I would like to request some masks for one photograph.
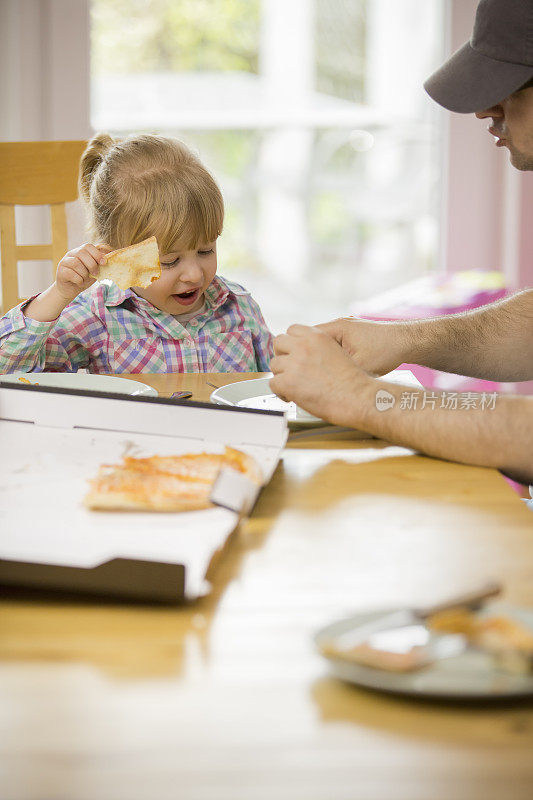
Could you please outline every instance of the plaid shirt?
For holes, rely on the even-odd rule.
[[[205,293],[206,310],[184,324],[137,295],[130,289],[122,291],[114,284],[96,283],[73,300],[53,322],[41,322],[25,317],[22,310],[29,300],[9,311],[0,321],[0,373],[53,371],[60,372],[73,372],[83,368],[92,373],[191,372],[252,372],[269,370],[269,361],[273,353],[272,338],[257,304],[241,286],[216,276]]]

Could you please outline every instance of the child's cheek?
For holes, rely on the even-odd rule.
[[[209,271],[208,269],[208,274],[211,282],[214,278],[217,272],[217,259],[216,254],[213,261],[214,262],[210,265],[211,267]]]
[[[170,271],[166,271],[165,269],[162,269],[161,277],[152,283],[150,288],[153,288],[156,293],[163,293],[170,288],[172,283],[171,278]]]

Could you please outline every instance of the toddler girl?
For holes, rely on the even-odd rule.
[[[218,185],[196,156],[179,140],[158,135],[135,135],[119,141],[104,133],[91,140],[81,159],[79,179],[80,195],[88,207],[91,242],[67,253],[58,265],[55,281],[47,290],[9,311],[0,321],[0,372],[76,371],[82,368],[95,373],[268,371],[273,342],[257,304],[244,288],[217,275],[216,243],[222,229],[224,212],[223,201]],[[136,288],[123,291],[114,284],[96,283],[99,266],[105,263],[105,253],[137,243],[155,234],[160,252],[162,275],[146,289]]]

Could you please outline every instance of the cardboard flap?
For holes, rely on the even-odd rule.
[[[26,422],[45,427],[76,428],[130,432],[163,436],[177,436],[234,445],[243,444],[283,447],[289,433],[283,413],[220,406],[208,403],[184,402],[179,403],[161,398],[139,397],[20,385],[0,385],[0,420]]]

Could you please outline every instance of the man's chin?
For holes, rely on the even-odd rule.
[[[529,156],[511,149],[510,154],[510,162],[514,168],[520,171],[533,171],[533,156]]]

